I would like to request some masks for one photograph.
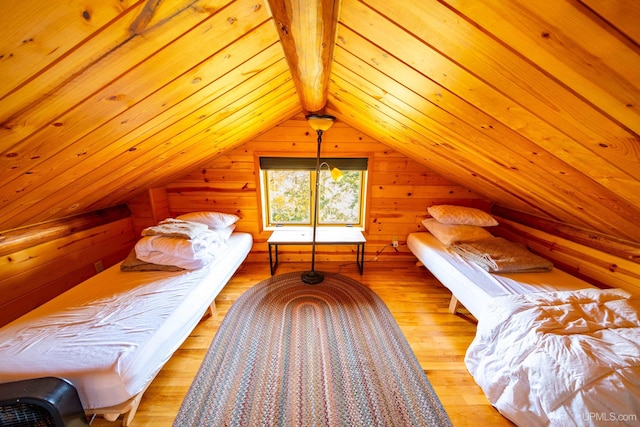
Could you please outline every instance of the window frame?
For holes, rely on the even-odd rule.
[[[256,173],[258,193],[258,206],[260,225],[261,230],[270,231],[278,229],[287,229],[291,230],[300,229],[308,229],[312,227],[315,192],[316,188],[315,183],[315,166],[316,158],[309,156],[302,156],[296,153],[255,153]],[[262,169],[260,159],[265,157],[282,158],[298,158],[313,161],[313,169],[303,168],[310,171],[310,195],[309,202],[311,207],[310,214],[310,222],[306,224],[269,224],[268,197],[266,186],[266,170]],[[366,230],[366,224],[368,216],[370,187],[369,170],[371,166],[371,155],[359,153],[355,154],[345,154],[340,156],[322,157],[320,162],[328,161],[329,165],[332,159],[343,159],[347,161],[350,159],[366,159],[367,165],[366,169],[362,169],[360,191],[360,224],[317,224],[318,228],[348,227],[362,231]],[[328,168],[322,165],[321,170],[322,174],[328,173]]]

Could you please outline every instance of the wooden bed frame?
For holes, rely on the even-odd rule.
[[[489,302],[495,296],[512,294],[562,290],[573,290],[595,287],[587,282],[555,268],[550,272],[542,273],[520,273],[493,275],[483,271],[479,268],[464,260],[437,240],[433,235],[427,232],[410,233],[407,239],[407,245],[411,251],[419,260],[418,264],[426,268],[447,288],[452,292],[449,308],[449,313],[456,314],[462,304],[477,320],[481,311],[478,307]]]

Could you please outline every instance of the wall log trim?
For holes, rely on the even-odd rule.
[[[6,231],[0,233],[0,256],[2,256],[40,244],[48,242],[74,233],[92,228],[129,217],[131,213],[126,205],[119,205],[114,207],[104,209],[84,214],[41,223]]]
[[[548,233],[583,245],[613,255],[632,261],[636,263],[640,263],[640,243],[625,240],[600,233],[583,229],[551,220],[538,217],[511,209],[497,205],[493,205],[491,212],[496,215],[540,230]]]
[[[628,258],[629,251],[616,254],[607,251],[611,245],[604,244],[598,239],[596,244],[586,245],[593,242],[583,240],[589,233],[584,230],[564,230],[563,237],[553,233],[556,229],[549,227],[543,231],[540,225],[550,225],[543,222],[532,224],[518,222],[498,215],[493,212],[499,222],[499,226],[492,228],[492,234],[526,245],[532,251],[552,261],[555,267],[601,288],[619,288],[640,296],[640,266],[636,260]],[[610,243],[609,239],[604,239],[604,243]],[[580,240],[586,243],[577,242]]]
[[[56,227],[52,225],[61,221],[53,221],[48,224],[51,228],[68,230],[61,236],[14,251],[0,257],[0,327],[64,292],[99,272],[122,261],[131,250],[136,240],[130,216],[118,217],[126,212],[121,207],[117,216],[118,210],[110,211],[108,222],[102,214],[91,218],[82,217],[85,221],[75,225],[81,225],[82,230],[66,225]]]

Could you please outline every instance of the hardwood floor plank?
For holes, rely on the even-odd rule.
[[[448,312],[450,293],[423,267],[416,266],[414,262],[370,262],[365,265],[364,275],[360,276],[355,265],[347,265],[334,262],[315,263],[318,270],[337,272],[359,281],[369,287],[381,297],[394,316],[455,427],[484,425],[501,426],[514,426],[491,406],[464,366],[464,354],[475,334],[476,324],[472,316],[463,314],[453,315]],[[259,282],[270,277],[268,263],[244,263],[216,299],[216,314],[202,320],[184,343],[162,369],[143,397],[132,427],[158,427],[171,426],[176,415],[221,322],[234,301],[244,292]],[[306,263],[283,262],[278,268],[276,274],[309,269]],[[113,424],[97,416],[91,425],[100,427],[119,426],[122,419]]]

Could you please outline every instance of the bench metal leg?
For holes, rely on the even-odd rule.
[[[278,263],[278,245],[268,244],[269,253],[270,271],[271,275],[273,276],[277,267]],[[272,246],[275,246],[275,257],[272,256]]]
[[[364,247],[364,243],[358,243],[357,245],[356,262],[361,276],[362,274],[363,276],[364,262],[364,254],[365,250]]]

